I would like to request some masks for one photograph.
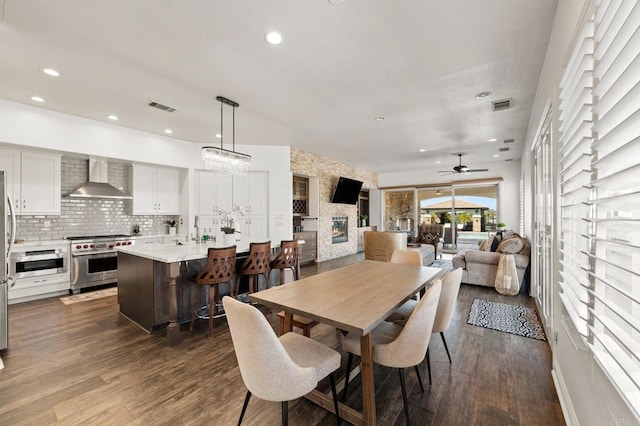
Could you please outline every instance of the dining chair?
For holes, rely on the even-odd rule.
[[[445,275],[442,279],[442,293],[439,300],[434,324],[432,332],[440,334],[450,363],[452,362],[444,334],[444,331],[449,327],[459,291],[463,272],[461,268],[458,268]],[[409,300],[395,311],[387,320],[399,325],[403,325],[417,306],[417,302],[413,300]],[[427,363],[430,385],[431,383],[431,375],[429,353],[427,348]]]
[[[418,368],[418,366],[425,358],[434,322],[442,285],[440,280],[434,280],[432,285],[420,300],[406,323],[404,327],[388,322],[383,322],[371,332],[373,351],[373,361],[385,367],[398,368],[404,405],[404,411],[407,425],[410,425],[404,374],[404,368],[414,367],[423,393],[424,391]],[[360,336],[354,333],[349,333],[343,337],[342,345],[344,351],[348,352],[347,369],[345,375],[345,385],[343,397],[346,401],[349,377],[353,355],[361,356],[360,347]]]
[[[234,297],[233,279],[234,281],[236,262],[236,246],[222,248],[209,248],[208,251],[207,261],[197,275],[195,281],[197,285],[193,300],[192,309],[192,317],[189,329],[193,331],[196,317],[197,305],[200,298],[200,291],[203,285],[209,286],[208,316],[198,316],[204,319],[208,318],[209,322],[209,337],[213,337],[213,319],[220,315],[217,309],[219,296],[219,285],[223,284],[227,284],[229,288],[229,294]]]
[[[254,395],[263,400],[281,402],[282,410],[282,426],[288,423],[288,401],[301,397],[312,391],[322,379],[329,376],[337,422],[340,425],[340,420],[334,373],[340,367],[341,355],[336,351],[316,341],[295,333],[286,333],[278,338],[262,313],[252,305],[243,303],[225,295],[223,302],[241,375],[247,390],[238,424],[241,424],[251,396]]]
[[[418,250],[408,249],[395,249],[391,256],[390,263],[400,264],[404,264],[418,266],[423,266],[423,262],[422,255]]]

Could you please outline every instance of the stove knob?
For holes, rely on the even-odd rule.
[[[81,249],[82,247],[82,245],[76,245],[76,249]]]
[[[95,244],[91,244],[90,247],[91,248],[95,248]]]
[[[117,241],[116,246],[120,246],[121,244],[122,243],[118,242]]]
[[[114,248],[114,246],[115,245],[111,244],[108,246],[110,249]]]
[[[85,248],[85,249],[89,247],[88,244],[86,244],[82,247],[84,248]]]
[[[132,245],[132,243],[133,242],[129,241],[128,240],[127,245]]]

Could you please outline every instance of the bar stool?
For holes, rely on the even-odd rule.
[[[279,270],[280,276],[280,284],[284,284],[285,274],[285,269],[291,269],[295,281],[299,279],[298,272],[298,242],[295,240],[291,241],[283,240],[281,243],[280,253],[271,261],[270,266],[271,270]]]
[[[233,280],[235,276],[236,252],[236,245],[224,248],[209,248],[208,253],[207,262],[197,275],[196,280],[197,288],[194,294],[192,309],[192,318],[189,329],[193,332],[194,323],[196,316],[196,309],[200,295],[200,290],[203,285],[209,285],[209,313],[208,317],[209,323],[209,337],[213,337],[213,322],[214,316],[220,316],[216,307],[216,302],[219,297],[219,284],[228,284],[230,296],[234,297]]]
[[[263,276],[265,280],[265,287],[269,289],[269,280],[271,249],[271,245],[270,241],[262,243],[250,243],[250,250],[248,258],[241,264],[238,270],[238,276],[249,276],[249,292],[251,293],[255,292],[254,281],[255,281],[259,290],[259,277]]]

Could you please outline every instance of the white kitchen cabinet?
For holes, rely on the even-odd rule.
[[[178,215],[180,208],[180,170],[174,169],[146,166],[134,164],[132,173],[133,203],[133,215]]]
[[[6,171],[7,181],[7,189],[13,200],[17,214],[26,215],[36,214],[41,215],[59,215],[61,210],[61,156],[57,154],[11,150],[2,149],[0,153],[0,170]]]
[[[213,229],[216,238],[222,238],[222,234],[219,228],[225,224],[218,215],[217,211],[231,211],[234,205],[244,208],[249,207],[249,211],[244,217],[235,213],[235,229],[241,233],[235,235],[239,245],[251,242],[260,242],[268,240],[268,172],[250,172],[244,176],[240,176],[214,172],[198,171],[195,173],[196,189],[196,207],[197,213],[201,218],[201,229]]]

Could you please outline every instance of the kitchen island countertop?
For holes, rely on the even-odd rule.
[[[135,245],[119,248],[119,252],[125,253],[165,263],[172,263],[206,258],[208,254],[208,248],[212,247],[219,248],[226,247],[221,243],[205,243],[197,244],[193,242],[188,242],[181,245],[167,244],[155,244]],[[236,254],[249,253],[249,246],[236,246]],[[279,247],[279,242],[274,245],[272,242],[272,248]]]

